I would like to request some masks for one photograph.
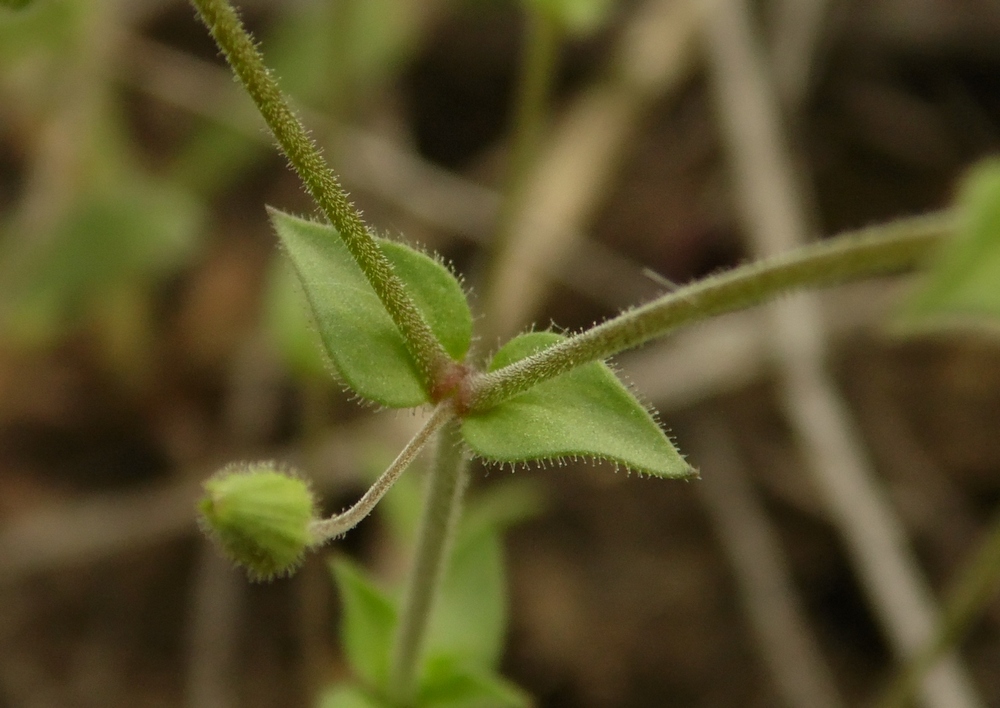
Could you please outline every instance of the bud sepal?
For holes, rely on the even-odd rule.
[[[201,525],[208,535],[216,541],[228,558],[245,569],[252,580],[263,581],[292,574],[301,564],[306,550],[315,543],[310,526],[317,518],[317,504],[313,493],[306,481],[271,461],[229,465],[204,483],[206,495],[199,503]]]

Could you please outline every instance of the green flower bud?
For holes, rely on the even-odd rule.
[[[316,504],[312,493],[305,481],[281,469],[273,462],[259,462],[250,464],[229,465],[204,483],[207,495],[199,504],[203,529],[217,541],[227,556],[245,569],[252,580],[261,581],[290,574],[301,564],[305,550],[314,542],[308,526],[316,517]]]

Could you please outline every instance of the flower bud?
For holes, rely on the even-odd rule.
[[[305,481],[281,469],[273,462],[229,465],[203,484],[207,494],[199,504],[203,528],[216,540],[229,558],[245,569],[252,580],[260,581],[290,574],[300,565],[305,551],[313,542],[309,527],[316,516],[316,504],[312,493]]]

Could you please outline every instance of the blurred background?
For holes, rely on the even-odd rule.
[[[274,458],[294,464],[315,480],[332,512],[352,503],[420,421],[415,416],[362,407],[330,376],[266,218],[264,204],[307,215],[314,209],[187,4],[180,0],[36,0],[25,10],[0,12],[0,707],[301,706],[347,669],[336,647],[338,602],[321,552],[293,578],[254,586],[217,557],[196,529],[194,505],[202,480],[232,460]],[[526,4],[505,0],[243,0],[244,18],[369,222],[381,231],[441,252],[464,277],[481,318],[483,351],[533,322],[576,330],[683,283],[802,240],[948,206],[961,172],[1000,145],[1000,5],[986,0],[768,0],[703,9],[686,0],[634,0],[587,4],[558,37],[551,98],[513,217],[496,293],[481,285],[509,168],[510,136],[526,34]],[[832,289],[785,310],[761,309],[720,319],[622,358],[616,363],[704,477],[692,484],[637,478],[601,464],[518,470],[542,505],[524,502],[506,539],[510,619],[503,671],[545,706],[860,706],[888,682],[899,654],[985,537],[1000,500],[1000,348],[994,335],[970,331],[900,338],[884,324],[913,279],[899,278]],[[959,646],[934,706],[1000,705],[1000,604],[993,600]],[[406,564],[382,511],[333,546],[391,582]],[[510,483],[510,472],[474,467],[476,488]],[[789,346],[787,332],[804,332],[810,354]],[[819,391],[819,408],[801,397],[803,390]]]

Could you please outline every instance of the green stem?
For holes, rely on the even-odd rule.
[[[409,574],[396,636],[391,668],[390,687],[392,697],[402,705],[408,705],[413,699],[430,617],[442,580],[456,526],[460,515],[462,498],[467,480],[466,470],[467,460],[462,443],[459,422],[451,418],[441,429],[438,435],[436,458],[428,484],[414,562]]]
[[[508,247],[516,221],[527,194],[528,179],[538,154],[547,115],[547,106],[554,77],[561,32],[558,24],[549,12],[537,8],[531,3],[527,3],[527,34],[514,121],[511,132],[512,141],[505,187],[494,236],[490,244],[487,265],[485,309],[487,324],[495,318],[490,315],[496,301],[496,290],[504,284],[497,281],[501,260],[500,255]]]
[[[345,511],[329,518],[313,522],[310,526],[310,532],[316,545],[321,544],[340,536],[353,528],[369,514],[423,449],[432,436],[455,415],[451,401],[447,401],[438,405],[433,414],[402,450],[394,461],[380,476],[356,504]]]
[[[957,644],[968,628],[997,593],[1000,582],[1000,515],[994,521],[989,534],[975,555],[964,569],[946,604],[936,632],[926,646],[902,669],[876,704],[877,708],[903,708],[910,705],[926,674],[932,669],[939,658]]]
[[[190,0],[193,4],[235,73],[253,100],[281,147],[313,198],[344,240],[346,246],[372,286],[402,335],[410,352],[431,384],[435,383],[453,363],[398,278],[317,147],[291,109],[274,78],[265,65],[262,56],[231,5],[225,0]]]
[[[742,266],[684,287],[557,344],[539,353],[493,372],[478,375],[469,384],[463,404],[469,413],[486,410],[538,384],[589,362],[601,360],[664,335],[684,324],[755,305],[797,288],[827,286],[863,277],[903,270],[922,262],[933,247],[954,230],[954,215],[945,212],[915,217],[842,235],[780,256]]]

